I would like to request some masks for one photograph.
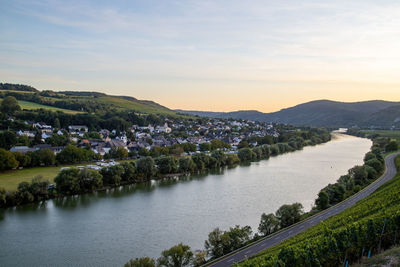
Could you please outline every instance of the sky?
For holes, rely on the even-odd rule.
[[[0,82],[28,84],[42,90],[98,91],[116,95],[127,95],[142,99],[152,100],[173,109],[220,111],[249,110],[274,111],[308,101],[319,99],[328,99],[348,102],[377,99],[400,101],[400,0],[309,1],[233,0],[228,1],[188,0],[182,1],[122,0],[106,1],[0,0]]]

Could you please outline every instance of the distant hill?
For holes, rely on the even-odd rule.
[[[147,100],[139,100],[130,96],[118,96],[108,95],[104,93],[84,91],[53,91],[49,90],[41,91],[30,86],[17,84],[0,83],[0,98],[10,95],[15,97],[20,101],[26,101],[26,103],[35,103],[41,107],[55,108],[83,112],[106,112],[110,110],[131,110],[139,113],[175,115],[177,113],[155,102]]]
[[[325,126],[331,126],[350,127],[355,125],[364,126],[381,126],[386,127],[395,125],[400,127],[400,102],[393,102],[378,100],[359,102],[348,103],[326,100],[317,100],[298,105],[275,112],[271,113],[264,113],[257,111],[249,110],[245,111],[225,112],[210,112],[188,111],[176,110],[180,112],[193,115],[206,116],[214,118],[225,118],[242,119],[266,122],[275,122],[296,125]]]

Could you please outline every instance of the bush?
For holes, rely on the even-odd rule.
[[[0,171],[2,171],[17,168],[18,166],[18,162],[15,158],[13,153],[2,148],[0,148]]]
[[[243,148],[238,150],[238,156],[241,162],[245,162],[252,161],[252,160],[257,158],[257,154],[252,151],[252,149],[248,148]]]

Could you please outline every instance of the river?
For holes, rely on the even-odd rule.
[[[333,140],[327,143],[253,163],[247,166],[240,166],[218,172],[184,178],[179,180],[160,181],[134,186],[127,186],[105,192],[56,200],[51,200],[39,205],[29,205],[0,211],[0,266],[121,266],[131,258],[147,256],[158,257],[161,251],[181,242],[190,245],[193,249],[201,249],[208,234],[216,227],[223,229],[236,225],[249,225],[256,231],[262,213],[275,212],[281,205],[297,202],[302,203],[306,211],[310,209],[320,189],[334,182],[350,168],[362,162],[364,154],[369,151],[371,144],[370,140],[335,133]]]

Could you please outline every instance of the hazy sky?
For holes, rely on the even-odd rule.
[[[212,1],[202,0],[168,1],[164,0],[124,1],[20,1],[0,0],[0,81],[28,84],[40,89],[63,90],[90,90],[153,100],[171,108],[225,111],[244,109],[256,109],[262,111],[272,111],[303,102],[322,98],[345,101],[352,101],[372,99],[400,100],[400,0],[292,1],[281,0],[245,1]]]

